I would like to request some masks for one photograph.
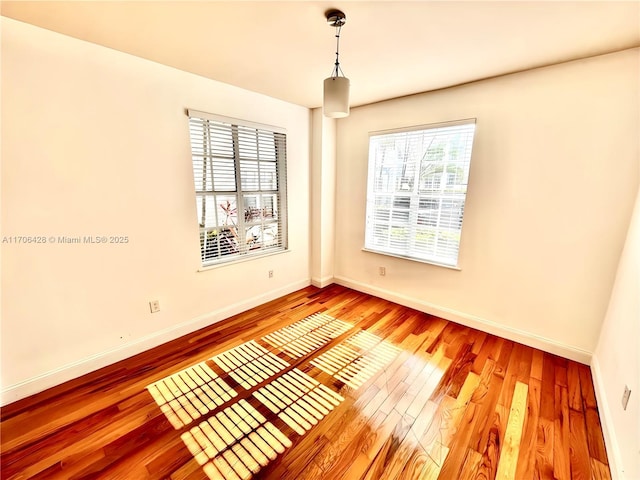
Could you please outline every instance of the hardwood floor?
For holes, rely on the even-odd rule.
[[[88,479],[234,479],[238,478],[303,479],[610,479],[610,474],[589,367],[336,285],[321,289],[309,287],[139,355],[1,409],[1,479],[33,478]]]

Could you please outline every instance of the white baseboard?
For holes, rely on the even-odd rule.
[[[311,284],[319,288],[323,288],[333,283],[334,283],[334,277],[332,276],[327,276],[319,279],[314,277],[311,278]]]
[[[0,391],[0,405],[3,406],[86,374],[130,357],[230,317],[305,287],[309,286],[309,279],[292,283],[280,288],[222,308],[197,317],[166,329],[129,342],[112,349],[98,353],[9,386]]]
[[[593,355],[591,363],[591,369],[600,420],[602,426],[607,453],[608,460],[612,476],[612,480],[624,480],[625,476],[622,467],[621,453],[613,427],[613,423],[604,385],[602,381],[602,375],[597,355]]]
[[[334,279],[335,283],[397,303],[451,321],[514,341],[588,365],[590,364],[593,353],[522,330],[506,326],[493,321],[437,305],[418,299],[356,281],[342,276],[336,276]]]

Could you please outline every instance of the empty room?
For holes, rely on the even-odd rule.
[[[509,1],[5,1],[1,2],[1,160],[0,479],[326,479],[330,480],[461,479],[589,479],[640,480],[640,1],[529,2]]]

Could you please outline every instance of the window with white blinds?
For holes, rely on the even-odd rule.
[[[197,212],[200,236],[200,251],[203,266],[238,260],[287,249],[286,200],[286,134],[279,129],[190,110],[188,111]]]
[[[368,187],[367,196],[365,246],[366,250],[447,266],[457,267],[459,249],[475,125],[474,119],[406,130],[375,133],[370,134]]]

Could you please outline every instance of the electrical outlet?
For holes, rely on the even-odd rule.
[[[268,276],[269,278],[273,278],[274,272],[273,270],[269,270],[268,272]]]
[[[626,410],[631,392],[631,390],[625,384],[624,394],[623,392],[622,401],[622,405],[624,410]]]
[[[379,269],[379,275],[381,276],[385,276],[386,274],[386,268],[384,266],[380,266]]]
[[[156,313],[160,311],[160,309],[159,300],[154,300],[149,302],[150,309],[151,313]]]

